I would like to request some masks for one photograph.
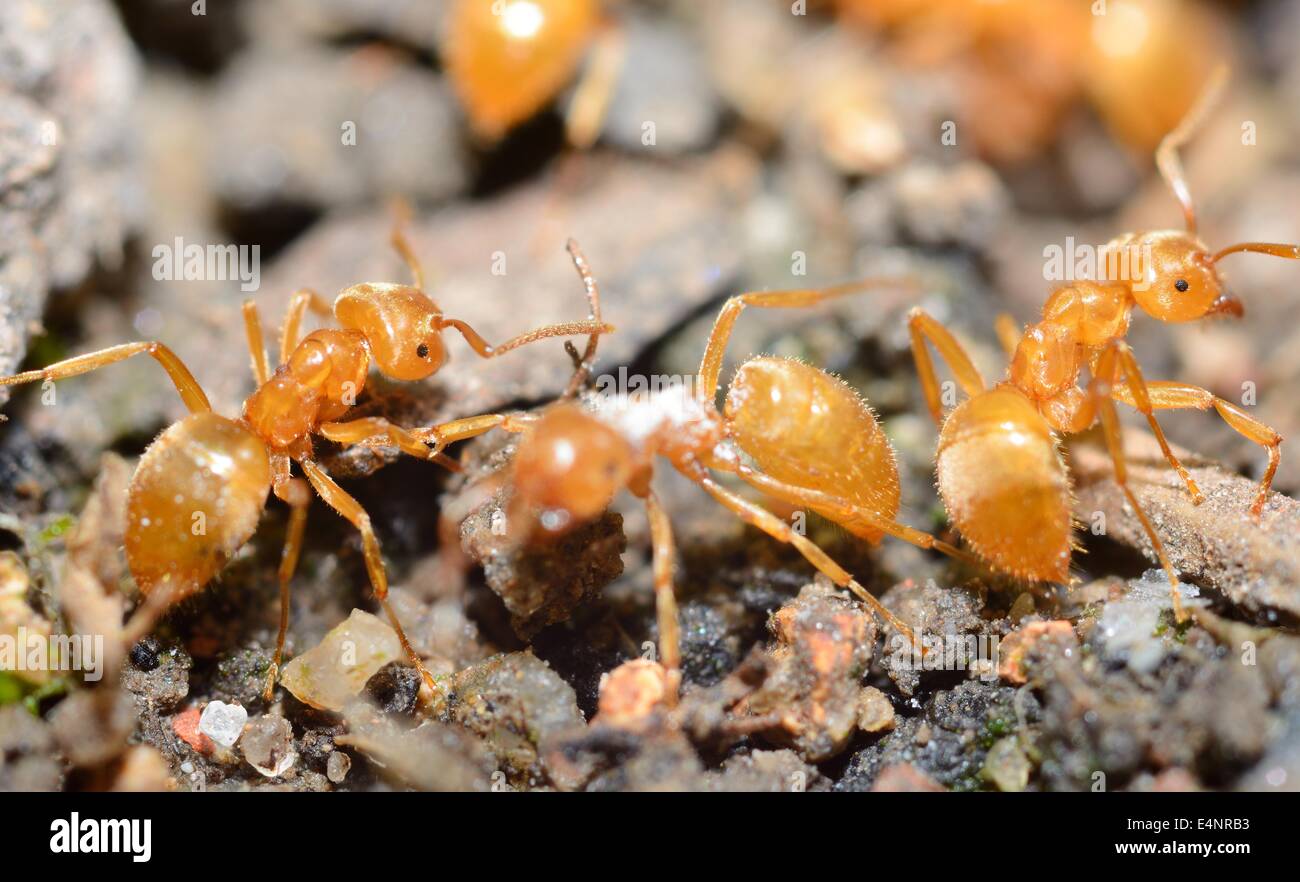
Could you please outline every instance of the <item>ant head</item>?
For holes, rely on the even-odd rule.
[[[364,283],[346,288],[335,301],[334,314],[341,326],[361,332],[365,336],[376,364],[384,375],[395,380],[410,381],[424,379],[436,372],[446,362],[446,351],[435,322],[441,312],[431,299],[416,288],[404,285],[380,283]]]
[[[559,404],[548,410],[535,424],[521,443],[514,459],[514,503],[538,514],[540,526],[547,532],[561,533],[598,515],[606,509],[616,493],[628,484],[633,468],[633,454],[630,445],[617,431],[572,404]]]
[[[1126,261],[1128,275],[1119,275],[1108,265],[1108,276],[1127,282],[1134,298],[1141,309],[1158,320],[1168,322],[1184,322],[1199,319],[1216,310],[1223,297],[1223,285],[1214,262],[1214,257],[1194,235],[1179,231],[1157,231],[1126,237],[1118,242],[1106,259]]]
[[[1240,252],[1256,253],[1291,259],[1300,259],[1300,246],[1288,244],[1244,242],[1210,253],[1201,242],[1188,232],[1161,231],[1122,238],[1111,246],[1111,250],[1130,249],[1130,256],[1136,255],[1143,270],[1135,274],[1136,280],[1129,283],[1134,298],[1142,309],[1159,320],[1173,322],[1191,321],[1210,315],[1242,316],[1245,310],[1240,300],[1225,292],[1217,263],[1225,256]]]

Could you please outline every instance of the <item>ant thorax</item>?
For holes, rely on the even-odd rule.
[[[287,362],[246,400],[243,415],[245,421],[273,450],[286,448],[316,429],[322,421],[337,419],[349,410],[364,387],[370,359],[363,336],[356,331],[325,329],[311,333],[293,350]]]
[[[660,453],[671,456],[675,450],[708,451],[722,438],[722,421],[716,410],[698,398],[691,384],[674,382],[649,391],[607,393],[594,396],[595,414],[603,422],[616,430],[639,452]]]

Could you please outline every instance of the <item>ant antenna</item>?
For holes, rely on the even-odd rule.
[[[425,280],[422,267],[403,231],[404,226],[410,222],[413,212],[410,202],[402,196],[394,196],[390,201],[390,207],[393,217],[393,227],[390,239],[392,245],[412,272],[415,287],[422,292],[425,290]]]
[[[565,340],[563,344],[565,351],[569,356],[573,364],[575,370],[581,369],[583,357],[570,340]]]
[[[1260,253],[1290,259],[1300,259],[1300,246],[1288,244],[1282,244],[1255,242],[1246,242],[1237,244],[1221,250],[1212,256],[1211,263],[1216,262],[1223,257],[1233,253],[1243,252]]]

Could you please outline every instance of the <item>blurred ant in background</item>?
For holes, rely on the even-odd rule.
[[[534,116],[572,82],[586,59],[587,65],[566,113],[566,133],[569,144],[576,149],[588,149],[597,139],[622,61],[623,49],[621,33],[603,13],[599,0],[452,0],[440,50],[449,78],[476,135],[487,143],[498,141],[514,128]]]
[[[1190,110],[1218,64],[1227,61],[1229,48],[1221,35],[1221,25],[1207,8],[1192,0],[932,0],[832,0],[842,19],[887,37],[895,54],[906,64],[925,69],[942,65],[956,69],[962,124],[970,130],[980,152],[999,162],[1014,163],[1030,158],[1055,141],[1068,108],[1081,98],[1088,101],[1119,142],[1144,155]]]

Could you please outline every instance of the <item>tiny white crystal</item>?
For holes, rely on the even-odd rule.
[[[239,740],[248,719],[247,711],[239,704],[229,704],[219,701],[212,701],[204,708],[199,721],[199,731],[221,747],[230,748]]]

